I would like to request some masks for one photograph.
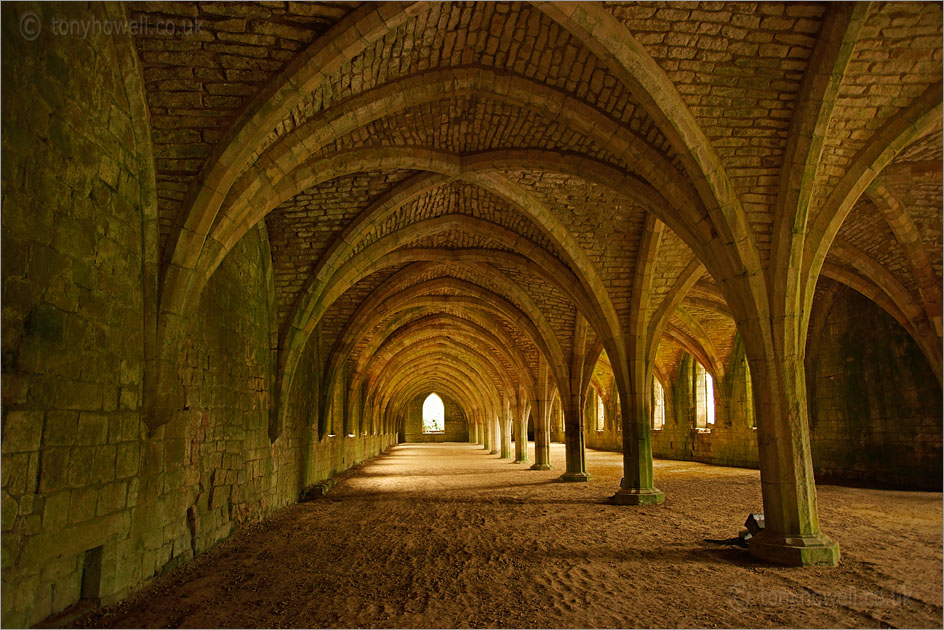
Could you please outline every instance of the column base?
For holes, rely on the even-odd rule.
[[[513,462],[511,463],[518,464],[525,464],[530,463],[528,459],[517,459]]]
[[[813,536],[785,536],[765,529],[749,540],[749,548],[752,556],[765,562],[797,567],[804,566],[837,566],[840,558],[839,545],[823,535]]]
[[[665,497],[663,492],[655,488],[643,489],[624,489],[622,488],[613,495],[612,500],[616,505],[657,505],[663,502]]]
[[[490,450],[488,454],[491,455],[499,454],[499,451],[495,450]]]
[[[530,465],[530,470],[551,470],[552,468],[553,467],[549,464],[540,464],[536,463],[531,466]]]
[[[565,482],[586,482],[590,481],[592,477],[589,473],[585,472],[566,472],[560,476],[558,480]]]

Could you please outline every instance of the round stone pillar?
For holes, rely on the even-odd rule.
[[[500,455],[501,459],[510,459],[512,455],[511,452],[511,441],[512,423],[509,417],[505,422],[501,423],[501,451]]]
[[[500,433],[499,421],[497,417],[494,417],[488,421],[490,437],[490,443],[491,447],[488,454],[499,454],[500,442],[501,438]]]
[[[535,462],[531,467],[532,470],[549,470],[553,468],[550,462],[550,439],[549,428],[547,418],[545,413],[538,413],[535,419]]]
[[[529,463],[528,452],[527,417],[520,417],[514,421],[515,429],[515,463]]]
[[[565,426],[566,472],[559,478],[563,481],[572,482],[587,482],[592,478],[586,470],[585,439],[583,428],[583,414],[578,411],[571,409],[564,412]]]

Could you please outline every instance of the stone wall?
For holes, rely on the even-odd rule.
[[[187,335],[180,359],[178,376],[184,387],[185,408],[144,444],[148,454],[142,474],[144,483],[139,503],[143,510],[154,509],[148,520],[161,526],[143,525],[140,531],[145,555],[141,573],[144,577],[187,560],[226,536],[242,522],[257,519],[272,509],[298,498],[293,487],[279,484],[279,455],[290,456],[284,448],[270,447],[268,435],[269,401],[273,375],[269,338],[270,308],[265,282],[264,232],[252,231],[233,249],[208,284]]]
[[[392,435],[320,435],[318,419],[318,390],[316,376],[322,369],[313,343],[294,382],[286,425],[276,439],[270,442],[269,425],[275,364],[272,350],[274,305],[266,230],[261,226],[247,234],[227,256],[206,287],[181,351],[178,376],[184,388],[185,408],[151,438],[144,439],[139,488],[129,539],[120,542],[115,566],[114,597],[119,597],[147,578],[187,561],[248,522],[256,521],[297,500],[304,489],[378,453],[395,441]],[[343,427],[342,408],[335,406],[329,427]]]
[[[51,19],[123,20],[116,5],[3,5],[3,90],[2,393],[2,617],[4,627],[26,627],[67,610],[84,598],[111,603],[143,585],[149,578],[192,558],[241,526],[297,500],[303,489],[376,454],[396,441],[396,435],[362,431],[353,438],[318,436],[316,373],[322,369],[312,343],[294,387],[285,429],[273,443],[268,434],[274,367],[273,336],[275,312],[268,243],[264,229],[251,230],[227,257],[206,286],[180,355],[179,374],[187,405],[149,436],[142,420],[145,347],[153,314],[157,231],[153,208],[153,183],[140,165],[152,159],[136,132],[147,131],[147,121],[136,118],[142,98],[141,85],[128,79],[127,52],[120,40],[92,33],[86,37],[50,34]],[[16,30],[21,14],[32,12],[44,28],[33,42]]]
[[[404,442],[467,442],[469,438],[469,432],[464,413],[460,405],[444,394],[438,394],[443,401],[444,409],[444,432],[440,434],[429,434],[423,433],[423,405],[429,394],[425,393],[416,397],[407,405],[404,422]]]
[[[859,483],[879,487],[941,489],[942,454],[941,389],[924,356],[907,332],[879,307],[850,288],[839,288],[821,331],[811,331],[807,352],[807,382],[814,472],[819,482]],[[666,408],[664,429],[651,431],[654,458],[700,461],[714,464],[757,468],[758,457],[749,376],[742,348],[735,344],[723,381],[715,381],[716,422],[710,431],[696,431],[692,401],[693,359],[686,354],[673,381],[665,384]],[[606,450],[622,450],[621,434],[610,418],[617,418],[612,404],[606,405],[606,431],[586,430],[586,446]]]
[[[282,278],[275,276],[265,226],[225,241],[229,254],[209,281],[190,319],[177,371],[186,404],[149,433],[145,425],[144,370],[154,357],[161,234],[169,238],[191,183],[237,113],[300,50],[350,9],[330,6],[324,20],[292,14],[312,7],[163,5],[185,19],[210,14],[200,42],[139,37],[103,35],[115,28],[54,33],[52,20],[113,26],[126,18],[120,4],[6,4],[2,6],[3,209],[2,216],[2,501],[0,557],[3,625],[31,626],[85,599],[112,602],[228,536],[234,529],[295,501],[303,490],[380,452],[397,438],[358,394],[346,401],[349,375],[341,373],[330,405],[323,405],[325,361],[357,298],[329,312],[301,355],[281,427],[272,422],[278,307],[287,318],[318,254],[364,205],[413,175],[413,157],[365,178],[358,174],[314,192],[296,191],[269,225],[282,247]],[[545,173],[584,153],[594,167],[610,161],[646,176],[648,158],[622,162],[636,137],[597,124],[620,120],[642,140],[640,155],[666,158],[651,174],[671,181],[678,154],[626,89],[582,43],[555,26],[559,40],[493,57],[496,49],[547,30],[550,17],[531,7],[487,3],[477,7],[432,5],[431,17],[445,11],[468,27],[468,41],[437,37],[442,20],[418,15],[415,29],[403,15],[396,53],[377,64],[344,63],[302,117],[332,116],[349,104],[338,100],[418,70],[459,64],[483,83],[467,94],[470,113],[430,125],[446,107],[462,111],[466,101],[426,106],[427,90],[414,90],[414,109],[326,140],[325,150],[366,147],[371,160],[412,137],[460,152],[542,147],[554,153],[512,173],[523,191],[501,184],[502,191],[535,203],[508,204],[458,181],[422,205],[400,206],[360,243],[380,242],[425,214],[465,213],[513,231],[515,243],[558,257],[558,247],[539,233],[537,218],[552,219],[543,229],[572,231],[600,278],[624,321],[645,211],[574,175]],[[941,389],[908,335],[872,303],[844,289],[820,320],[808,368],[814,462],[820,478],[921,487],[941,487]],[[709,433],[692,429],[692,359],[675,362],[668,377],[666,427],[652,436],[655,455],[735,465],[757,465],[747,372],[738,349],[717,381],[718,421]],[[508,277],[530,293],[569,357],[576,312],[566,295],[546,280],[496,265],[479,279],[492,291]],[[653,297],[667,296],[692,254],[675,235],[664,234],[653,271]],[[590,447],[620,448],[617,399],[608,392],[604,430],[587,421]],[[939,79],[939,66],[928,62],[909,78],[902,107]],[[468,424],[459,406],[447,398],[445,440],[468,440]],[[355,29],[341,36],[337,59],[377,55],[374,49],[356,53],[367,35]],[[493,97],[532,93],[535,109],[519,123],[508,102],[493,108]],[[415,242],[420,247],[487,244],[457,230]],[[548,74],[554,46],[571,56],[569,87]],[[917,50],[940,55],[940,19],[916,49],[895,45],[903,61]],[[512,38],[474,37],[471,16],[491,31],[524,15]],[[851,157],[875,116],[856,116],[856,136],[835,136]],[[939,195],[928,195],[928,232],[939,246]],[[402,433],[421,440],[421,400],[416,399]],[[237,196],[270,170],[255,154]],[[242,10],[273,17],[274,23],[247,22],[274,34],[246,33]],[[661,46],[662,35],[634,24],[644,46]],[[840,177],[843,155],[829,150],[828,178]],[[369,106],[379,113],[403,96],[394,90]],[[494,63],[504,69],[501,82],[472,68]],[[275,137],[312,126],[290,117]],[[255,41],[246,47],[215,40],[219,34]],[[479,274],[463,263],[439,277]],[[781,111],[767,121],[771,130],[790,126]],[[792,81],[778,92],[790,104],[800,82]],[[801,75],[811,40],[791,63]],[[378,274],[351,294],[366,297]],[[775,186],[780,167],[772,162],[767,186]],[[380,37],[373,13],[361,24]],[[261,112],[281,110],[261,94]],[[749,162],[773,157],[765,150],[744,157]],[[725,357],[733,333],[715,344]],[[720,329],[719,318],[705,316],[705,328]],[[284,15],[305,28],[277,26]],[[487,158],[499,169],[509,152]],[[553,437],[562,439],[558,404]],[[537,354],[528,349],[525,363],[535,367]],[[692,87],[679,75],[671,75],[679,88]],[[816,33],[819,8],[806,28]],[[299,224],[293,211],[312,213]],[[311,71],[307,53],[297,64]],[[706,281],[700,300],[713,294]],[[614,248],[613,234],[628,236]]]
[[[721,465],[756,467],[758,459],[755,433],[743,349],[736,347],[731,356],[731,361],[723,380],[714,382],[715,423],[707,432],[695,429],[695,413],[692,394],[694,371],[694,359],[687,354],[681,362],[675,382],[665,389],[666,403],[665,425],[663,429],[652,431],[653,456],[658,458],[694,460]]]
[[[50,34],[50,19],[107,18],[105,5],[42,5],[3,5],[2,62],[3,151],[2,274],[3,327],[2,338],[3,427],[2,454],[2,624],[25,627],[73,604],[81,597],[81,581],[87,550],[107,546],[103,563],[114,565],[115,542],[128,539],[135,511],[143,434],[140,421],[144,338],[144,217],[132,110],[121,75],[120,52],[111,38],[91,33],[85,38]],[[28,39],[19,28],[21,15],[34,15],[43,28],[35,39]],[[103,578],[102,590],[114,588]]]
[[[808,343],[807,386],[813,442],[813,463],[819,480],[843,479],[879,486],[941,490],[942,485],[942,392],[923,355],[905,330],[866,298],[846,287],[840,287],[818,339],[810,338]]]
[[[604,427],[602,431],[596,429],[596,394],[589,395],[593,388],[588,389],[588,399],[584,411],[585,443],[587,447],[602,450],[622,450],[622,435],[620,423],[620,405],[615,380],[613,380],[606,396],[602,397],[604,401]],[[564,431],[562,425],[559,431],[559,440],[552,438],[553,441],[564,441]],[[563,425],[562,418],[559,423]]]

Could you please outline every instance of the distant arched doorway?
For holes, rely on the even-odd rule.
[[[444,405],[442,399],[435,393],[431,393],[424,402],[423,407],[423,433],[443,433],[445,429],[444,420]]]

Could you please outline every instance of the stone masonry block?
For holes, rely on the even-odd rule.
[[[39,449],[42,435],[44,414],[40,411],[8,411],[4,420],[2,444],[2,450],[3,454],[20,452],[35,451]]]
[[[80,445],[96,445],[103,444],[107,441],[108,435],[108,427],[109,421],[108,416],[90,413],[80,413],[77,428],[76,443]]]

